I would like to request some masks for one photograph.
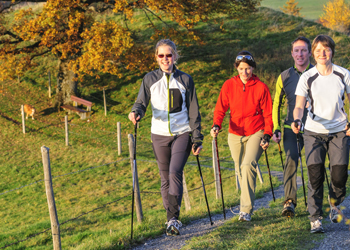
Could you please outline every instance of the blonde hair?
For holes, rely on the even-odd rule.
[[[175,56],[174,61],[175,64],[180,57],[180,56],[177,50],[175,43],[169,39],[162,39],[158,41],[155,47],[155,55],[157,58],[158,52],[158,48],[161,46],[169,46],[171,50],[173,55]]]

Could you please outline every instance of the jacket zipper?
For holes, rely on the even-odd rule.
[[[171,132],[170,116],[170,104],[172,104],[172,102],[169,102],[172,101],[173,98],[171,93],[170,90],[170,75],[166,74],[167,81],[168,95],[168,126],[170,135],[173,136],[173,134]],[[170,100],[169,99],[170,97]]]

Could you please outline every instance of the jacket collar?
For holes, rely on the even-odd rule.
[[[254,85],[259,81],[261,80],[254,74],[252,76],[245,85],[246,86],[250,86]],[[239,76],[240,75],[238,75],[234,77],[234,79],[237,83],[244,84],[241,80]]]

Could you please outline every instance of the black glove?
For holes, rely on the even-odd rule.
[[[263,144],[268,143],[270,142],[271,136],[267,134],[264,134],[263,138],[262,139]]]
[[[300,124],[300,132],[303,132],[304,130],[304,126],[301,120],[299,119],[295,119],[297,120],[293,120],[295,121],[293,122],[296,128],[297,126],[298,128],[299,122]]]
[[[215,124],[212,128],[214,130],[215,130],[219,131],[220,129],[220,127],[219,126]]]
[[[301,126],[302,124],[302,123],[300,119],[297,119],[293,121],[293,122],[296,128],[297,127],[298,127],[300,122]]]
[[[346,126],[346,130],[348,130],[350,127],[350,123],[348,122]]]
[[[192,145],[194,151],[196,152],[196,151],[202,144],[202,142],[201,141],[197,141],[193,143],[193,147]]]
[[[137,120],[137,117],[140,116],[140,115],[137,110],[132,110],[134,111],[130,111],[133,112],[135,115],[135,120],[138,121],[140,120]]]
[[[281,131],[277,129],[274,131],[274,135],[278,138],[279,138],[278,134],[282,132]]]

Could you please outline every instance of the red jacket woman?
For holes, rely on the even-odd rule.
[[[269,90],[266,84],[263,84],[257,76],[254,75],[244,84],[240,78],[240,76],[236,76],[226,81],[221,90],[214,113],[214,124],[219,125],[220,129],[227,110],[230,109],[230,116],[229,133],[242,136],[247,136],[255,133],[260,130],[264,130],[264,134],[272,135],[272,102]]]
[[[272,117],[272,102],[268,87],[253,74],[253,71],[257,66],[251,53],[247,51],[241,51],[237,56],[235,62],[235,66],[239,74],[225,82],[221,90],[214,113],[214,124],[210,134],[214,137],[216,137],[223,121],[226,111],[230,108],[230,116],[228,142],[235,165],[235,169],[236,175],[241,187],[240,210],[239,221],[250,221],[254,206],[257,169],[258,161],[263,151],[267,149],[272,133],[273,126]]]

